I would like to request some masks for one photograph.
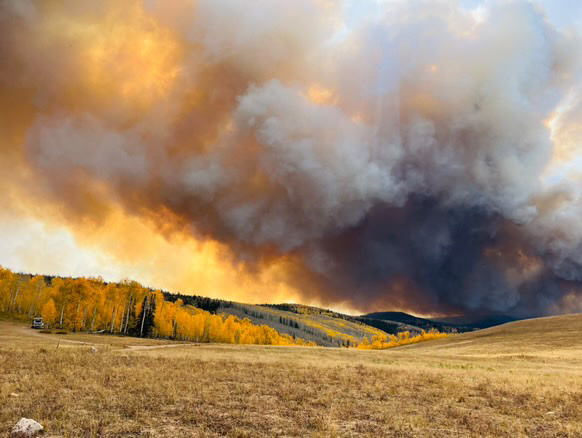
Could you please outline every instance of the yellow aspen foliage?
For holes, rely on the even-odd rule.
[[[418,335],[411,337],[409,331],[397,333],[399,335],[389,335],[389,337],[383,336],[374,336],[370,342],[367,338],[356,347],[359,349],[375,349],[375,350],[391,348],[406,345],[449,337],[450,335],[446,333],[442,333],[433,329],[428,332],[423,331]]]
[[[252,324],[251,320],[215,314],[190,306],[185,306],[183,300],[167,301],[161,291],[152,291],[132,281],[125,281],[115,284],[105,284],[101,278],[52,278],[46,284],[43,276],[33,277],[14,273],[0,266],[0,311],[13,315],[36,316],[39,312],[47,324],[71,330],[127,334],[141,336],[144,332],[154,337],[202,342],[215,342],[235,344],[290,345],[312,346],[316,343],[282,334],[269,326]]]
[[[312,346],[316,343],[282,334],[267,325],[257,325],[246,319],[212,313],[187,305],[181,300],[167,301],[162,291],[153,291],[133,281],[124,281],[114,284],[107,284],[100,278],[49,278],[14,273],[0,266],[0,311],[12,315],[32,317],[40,314],[48,325],[72,330],[126,334],[139,336],[143,335],[196,342],[215,342],[232,344],[287,345]],[[365,337],[359,344],[352,337],[348,346],[356,345],[360,349],[383,349],[447,337],[446,333],[431,330],[415,336],[406,331],[393,335],[380,334],[378,330],[372,338]],[[334,339],[345,335],[322,325],[314,319],[306,325],[324,330],[330,338]]]
[[[53,325],[55,322],[57,316],[57,312],[56,307],[54,302],[51,297],[43,307],[41,313],[41,315],[44,321],[49,327]]]

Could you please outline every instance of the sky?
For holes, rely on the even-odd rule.
[[[109,282],[129,278],[156,288],[253,303],[300,302],[353,313],[383,310],[402,310],[424,315],[499,314],[531,316],[582,311],[582,227],[578,222],[581,211],[582,3],[574,0],[503,1],[499,0],[281,0],[184,0],[72,1],[0,0],[0,227],[0,264],[18,271],[68,276],[100,276]]]

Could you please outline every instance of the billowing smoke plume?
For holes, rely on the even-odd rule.
[[[322,304],[346,303],[354,309],[399,308],[428,313],[512,313],[526,315],[582,310],[582,148],[582,40],[577,29],[553,24],[540,5],[525,1],[491,2],[471,10],[460,1],[191,0],[161,1],[1,0],[0,5],[0,107],[6,123],[0,148],[6,180],[16,169],[36,181],[35,196],[60,205],[72,217],[99,222],[112,205],[121,205],[128,215],[147,217],[157,223],[161,232],[186,229],[195,239],[212,239],[228,245],[240,263],[255,271],[283,259],[288,267],[284,280]]]

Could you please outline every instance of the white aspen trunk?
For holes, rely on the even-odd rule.
[[[30,316],[31,318],[36,312],[36,304],[40,299],[41,292],[42,288],[41,285],[38,285],[37,287],[38,293],[36,298],[31,305],[31,309]]]
[[[73,331],[76,331],[77,327],[77,322],[78,314],[80,306],[80,301],[79,299],[75,314],[73,323]]]
[[[112,333],[114,333],[114,326],[115,316],[117,308],[118,307],[114,306],[112,314],[112,318],[111,322],[110,331]]]
[[[9,309],[9,313],[11,309],[13,311],[16,305],[17,298],[19,294],[20,288],[20,282],[12,300],[12,303]]]
[[[132,304],[132,294],[130,294],[129,304],[128,307],[128,311],[127,311],[125,324],[124,333],[127,333],[129,320],[129,316]]]
[[[14,295],[14,291],[12,287],[10,289],[10,295],[8,303],[7,311],[10,312],[12,307],[13,299]]]
[[[95,331],[94,330],[94,326],[96,317],[97,309],[97,304],[96,302],[94,309],[94,311],[91,326],[91,332]]]
[[[148,308],[149,302],[149,295],[146,299],[146,302],[144,303],[144,307],[142,310],[142,319],[140,333],[140,337],[143,337],[143,331],[145,319],[146,312]]]
[[[121,317],[119,332],[121,333],[123,332],[123,328],[124,318],[126,310],[127,304],[125,304],[123,310]]]
[[[62,328],[63,323],[64,313],[65,304],[63,304],[61,312],[60,321],[60,325]]]

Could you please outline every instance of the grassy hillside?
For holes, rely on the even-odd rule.
[[[199,344],[87,334],[45,335],[21,323],[0,321],[0,436],[7,436],[12,426],[22,417],[33,418],[46,427],[46,437],[72,436],[227,437],[354,437],[359,436],[428,437],[577,438],[582,436],[582,365],[582,315],[525,321],[439,341],[381,351],[349,349]],[[98,352],[90,352],[93,344]]]
[[[405,348],[414,348],[418,351],[435,352],[442,354],[469,355],[510,355],[521,354],[550,355],[577,353],[582,360],[582,314],[556,316],[523,320],[504,324],[486,329],[467,333],[421,345],[417,345]]]
[[[318,343],[318,345],[339,347],[348,345],[352,346],[366,338],[370,339],[375,336],[386,335],[383,331],[354,319],[347,317],[343,317],[336,313],[327,311],[315,312],[309,312],[297,313],[278,309],[277,306],[261,306],[236,303],[230,303],[219,309],[220,312],[242,318],[249,318],[253,323],[267,325],[274,328],[280,333],[286,334]]]

